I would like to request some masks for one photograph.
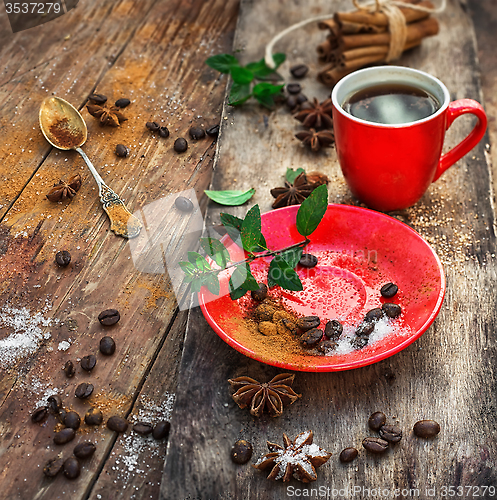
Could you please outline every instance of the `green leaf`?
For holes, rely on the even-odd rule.
[[[239,66],[238,60],[233,56],[229,54],[219,54],[211,57],[206,60],[206,64],[216,70],[222,73],[230,73],[231,69]]]
[[[196,278],[191,281],[191,291],[196,293],[200,292],[201,288],[203,283],[201,282],[204,281],[200,278]]]
[[[259,103],[260,104],[269,109],[273,109],[275,105],[275,104],[274,100],[272,96],[258,95],[260,96],[254,96]]]
[[[241,238],[241,228],[243,220],[233,215],[225,213],[221,213],[220,218],[221,222],[226,229],[228,234],[233,242],[237,243]]]
[[[328,191],[326,185],[321,185],[313,191],[309,197],[303,201],[297,213],[296,223],[298,232],[303,236],[306,237],[313,233],[321,221],[327,209],[328,203]]]
[[[303,286],[298,275],[294,269],[290,266],[288,262],[278,255],[271,261],[268,271],[268,286],[271,287],[278,285],[287,290],[295,291],[299,291],[303,290]]]
[[[268,250],[266,241],[264,236],[261,232],[261,237],[259,243],[259,249],[255,251],[257,251]]]
[[[254,187],[245,191],[235,190],[228,190],[220,191],[206,190],[205,193],[209,198],[219,204],[223,205],[232,206],[236,206],[241,205],[247,201],[252,197],[255,192]]]
[[[252,290],[259,290],[259,285],[252,274],[248,263],[242,263],[236,267],[230,278],[229,283],[230,297],[235,300],[243,296],[247,291]]]
[[[247,213],[241,225],[241,236],[243,248],[249,252],[257,251],[259,248],[259,243],[261,240],[261,219],[259,206],[255,204]]]
[[[230,72],[234,82],[242,85],[251,83],[254,78],[254,73],[245,67],[235,66],[231,68]]]
[[[277,69],[286,59],[286,55],[283,53],[276,53],[271,57],[273,57],[273,61],[274,61],[276,65],[275,69]]]
[[[250,84],[239,84],[235,82],[232,85],[230,92],[229,100],[228,105],[234,106],[241,105],[251,97]]]
[[[269,77],[275,78],[282,81],[282,77],[275,71],[278,67],[285,59],[285,54],[279,53],[273,55],[273,58],[276,63],[276,67],[274,70],[266,65],[264,58],[256,62],[249,63],[245,67],[253,73],[254,77],[260,80],[265,80]]]
[[[248,263],[247,266],[247,270],[246,268],[247,273],[246,278],[244,282],[241,286],[246,290],[255,291],[255,290],[259,290],[260,286],[257,282],[255,278],[252,274]]]
[[[270,83],[264,82],[256,84],[253,88],[253,93],[254,97],[263,96],[270,96],[281,93],[282,88],[283,89],[284,85],[274,85]]]
[[[229,261],[230,259],[230,255],[224,244],[219,241],[219,240],[208,237],[206,238],[200,238],[200,243],[204,251],[215,261],[217,265],[224,269]]]
[[[232,290],[230,290],[230,296],[232,300],[236,300],[240,298],[246,294],[247,292],[247,290],[241,287],[240,288]]]
[[[203,285],[207,287],[210,292],[215,295],[219,295],[220,291],[220,284],[217,275],[209,274],[208,274],[203,281]]]
[[[286,180],[291,184],[293,184],[295,180],[300,174],[305,173],[305,171],[303,168],[299,168],[296,170],[290,169],[292,168],[287,168],[286,175]]]
[[[196,269],[195,265],[190,262],[189,262],[181,261],[183,262],[179,262],[179,264],[181,268],[185,273],[187,275],[192,276],[194,273]]]
[[[279,254],[279,257],[286,261],[291,268],[295,268],[296,266],[299,262],[302,256],[303,252],[303,247],[298,247],[296,248],[290,249],[283,252]]]

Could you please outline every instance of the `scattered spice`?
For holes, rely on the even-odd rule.
[[[315,444],[313,444],[313,432],[311,430],[300,433],[293,442],[289,439],[287,435],[283,434],[284,447],[268,441],[267,444],[270,453],[260,458],[252,467],[262,470],[272,467],[268,479],[275,480],[281,479],[285,482],[289,482],[292,477],[306,483],[317,480],[316,469],[328,461],[332,454],[324,450]]]
[[[80,189],[82,180],[81,179],[81,175],[77,174],[70,178],[67,182],[60,180],[58,184],[54,184],[54,186],[49,192],[46,196],[47,199],[53,202],[63,201],[67,199],[72,199]]]
[[[120,108],[114,106],[114,107],[107,108],[94,104],[88,104],[87,107],[88,112],[94,117],[98,119],[102,125],[117,127],[123,122],[128,119],[120,112]]]
[[[325,147],[330,147],[335,141],[333,132],[327,130],[323,130],[317,131],[312,128],[307,131],[302,131],[298,132],[295,136],[297,139],[301,140],[304,145],[311,148],[311,150],[316,152]]]
[[[295,376],[288,373],[284,373],[276,376],[269,383],[261,383],[249,377],[244,376],[228,380],[235,392],[232,397],[239,407],[243,409],[250,405],[250,412],[253,416],[260,417],[266,408],[271,416],[276,417],[281,415],[284,407],[294,403],[301,395],[295,393],[291,387]]]
[[[303,105],[301,110],[294,117],[301,122],[305,127],[317,129],[333,129],[332,111],[333,107],[331,98],[320,103],[317,98],[314,98],[312,102],[308,101],[305,107]]]

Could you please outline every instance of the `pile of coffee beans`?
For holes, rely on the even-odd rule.
[[[81,468],[80,461],[91,457],[96,452],[96,446],[91,442],[87,441],[76,445],[73,451],[73,455],[65,460],[60,457],[56,457],[49,460],[46,464],[43,470],[46,477],[52,478],[58,475],[62,469],[64,476],[70,479],[76,479],[81,474]]]
[[[403,435],[403,431],[398,425],[392,424],[387,424],[387,419],[385,414],[380,411],[376,411],[368,418],[368,426],[373,431],[378,432],[379,437],[371,436],[366,437],[362,442],[362,446],[369,452],[375,454],[383,454],[394,445],[402,440]],[[434,438],[440,431],[440,426],[435,420],[422,420],[414,423],[413,431],[416,436],[424,438]],[[345,463],[350,462],[358,456],[358,450],[352,447],[348,447],[341,451],[339,458],[341,462]]]

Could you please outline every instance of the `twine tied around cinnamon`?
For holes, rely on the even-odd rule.
[[[441,0],[441,5],[437,8],[430,8],[400,1],[392,0],[378,0],[368,1],[362,4],[357,0],[352,0],[353,5],[359,10],[366,10],[372,12],[382,12],[387,16],[389,23],[389,31],[391,36],[389,50],[385,60],[388,62],[399,58],[403,51],[407,33],[405,17],[399,9],[399,7],[405,7],[411,9],[429,13],[439,13],[444,11],[446,7],[446,0]],[[308,24],[329,19],[333,15],[327,14],[308,19],[295,24],[278,33],[266,46],[265,55],[265,62],[267,66],[273,69],[276,67],[272,54],[274,45],[287,34]]]

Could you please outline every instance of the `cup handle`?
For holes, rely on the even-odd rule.
[[[433,182],[437,180],[446,170],[460,159],[476,146],[483,136],[487,127],[487,117],[483,108],[478,102],[471,99],[461,99],[450,103],[447,112],[447,117],[446,130],[451,126],[455,119],[464,114],[474,114],[477,118],[477,122],[470,134],[447,153],[441,157],[434,177]]]

